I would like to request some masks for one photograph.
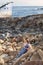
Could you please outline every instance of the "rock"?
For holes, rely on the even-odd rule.
[[[13,48],[14,51],[16,51],[16,48]]]
[[[30,61],[37,61],[41,60],[41,59],[38,53],[36,52],[35,52],[30,59]]]
[[[4,65],[9,65],[6,63],[4,63]]]
[[[19,33],[18,36],[22,37],[21,33],[20,35]]]
[[[10,60],[14,58],[14,55],[11,55],[10,58]]]
[[[10,45],[7,50],[10,51],[14,51],[12,47]]]
[[[43,60],[43,52],[40,48],[37,52],[38,52],[42,60]]]
[[[11,44],[16,47],[18,45],[16,44],[18,43],[14,42]]]
[[[6,38],[5,36],[6,39],[10,37],[11,35],[8,31],[6,34]]]
[[[2,49],[2,45],[0,43],[0,51],[4,50]]]
[[[23,65],[43,65],[43,61],[28,61],[22,64]]]
[[[2,49],[7,49],[6,45],[2,45]]]
[[[39,37],[42,37],[43,35],[41,34],[39,34]]]
[[[16,47],[17,50],[20,50],[22,48],[20,47]]]
[[[26,60],[27,59],[23,58],[21,60],[22,62]]]
[[[0,42],[1,44],[4,43],[4,40],[0,39]]]
[[[3,63],[9,61],[9,57],[8,54],[3,54],[0,56],[1,58],[0,59],[2,59]]]
[[[14,38],[13,37],[12,42],[16,42],[17,40],[18,39]]]
[[[12,65],[12,63],[7,63],[10,65]]]
[[[21,42],[23,39],[22,35],[20,34],[18,34],[17,41],[17,42]]]
[[[3,65],[4,63],[4,58],[3,60],[0,56],[0,65]]]

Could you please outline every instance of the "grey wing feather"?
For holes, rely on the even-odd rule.
[[[0,7],[0,9],[11,3],[12,3],[14,2],[9,2],[5,4]]]

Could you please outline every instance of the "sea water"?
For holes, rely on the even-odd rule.
[[[15,17],[22,17],[30,15],[43,14],[43,6],[13,6],[12,9],[12,16]]]

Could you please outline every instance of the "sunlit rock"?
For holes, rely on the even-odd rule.
[[[4,40],[0,39],[0,43],[4,43]]]
[[[1,58],[3,61],[3,62],[7,62],[9,59],[9,58],[8,54],[3,54],[2,53]]]

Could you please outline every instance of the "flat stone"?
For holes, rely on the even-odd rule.
[[[30,61],[37,61],[41,60],[39,55],[37,55],[39,54],[35,52],[30,59]]]
[[[43,60],[43,52],[40,48],[37,52],[38,52],[42,60]]]
[[[1,59],[5,62],[9,61],[9,57],[8,54],[2,54],[1,57]]]

